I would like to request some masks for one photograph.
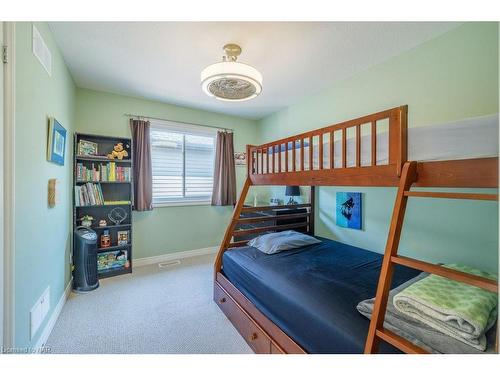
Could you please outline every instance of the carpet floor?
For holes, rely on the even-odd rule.
[[[71,294],[46,344],[53,353],[163,353],[181,354],[204,353],[209,354],[240,353],[253,353],[250,348],[222,312],[212,300],[213,288],[213,254],[183,259],[181,264],[161,270],[157,265],[153,265],[135,268],[133,274],[101,280],[99,288],[87,294]]]

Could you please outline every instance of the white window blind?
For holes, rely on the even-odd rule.
[[[153,185],[153,205],[158,206],[173,204],[186,203],[210,202],[212,193],[215,151],[215,145],[216,129],[164,121],[153,121],[151,125],[151,142]]]

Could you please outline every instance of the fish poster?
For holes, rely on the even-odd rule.
[[[362,194],[358,192],[336,192],[336,224],[342,227],[356,229],[362,229],[362,213],[361,209],[362,207],[361,200]]]

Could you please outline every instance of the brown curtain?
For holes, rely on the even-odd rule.
[[[133,157],[134,169],[133,173],[134,177],[134,209],[137,211],[148,211],[153,209],[152,204],[152,173],[151,156],[150,133],[150,121],[136,120],[131,119],[130,124],[132,136],[133,150]]]
[[[236,183],[234,158],[233,133],[222,131],[217,132],[215,164],[213,189],[212,198],[212,205],[216,206],[233,205],[236,203]]]

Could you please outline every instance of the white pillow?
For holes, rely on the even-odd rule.
[[[248,245],[256,248],[262,252],[268,254],[273,254],[282,251],[301,247],[317,243],[321,243],[321,241],[311,236],[291,230],[266,234],[265,234],[252,239],[248,243]]]

